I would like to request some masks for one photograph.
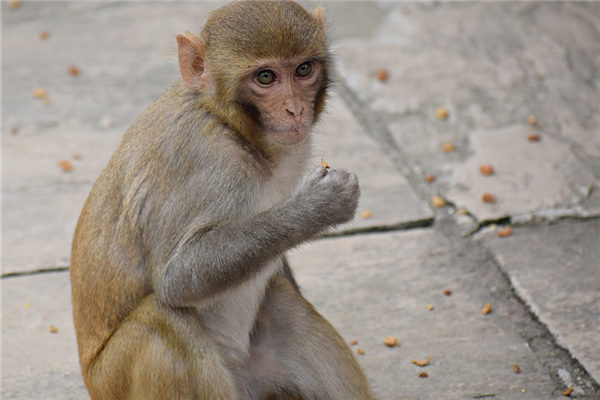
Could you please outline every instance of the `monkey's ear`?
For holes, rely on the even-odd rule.
[[[202,79],[202,75],[205,71],[204,60],[204,54],[205,46],[201,39],[192,34],[177,34],[178,53],[179,65],[182,78],[185,84],[191,89],[195,91],[199,90],[203,87],[204,83]]]
[[[313,11],[313,14],[315,18],[322,28],[325,24],[325,8],[321,5],[317,5]]]

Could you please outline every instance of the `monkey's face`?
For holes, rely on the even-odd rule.
[[[284,60],[271,60],[259,63],[243,80],[241,98],[241,103],[245,111],[260,127],[262,139],[272,145],[292,145],[303,141],[308,135],[316,117],[315,107],[324,85],[323,66],[320,61],[313,59],[306,59],[298,57]]]

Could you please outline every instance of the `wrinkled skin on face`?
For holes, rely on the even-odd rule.
[[[241,94],[242,103],[245,110],[262,129],[264,139],[268,145],[292,145],[300,142],[306,138],[315,119],[315,103],[323,83],[321,74],[322,66],[319,61],[297,57],[286,60],[273,60],[262,63],[244,78],[242,83],[245,89]]]

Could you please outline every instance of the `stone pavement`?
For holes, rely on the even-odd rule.
[[[338,63],[339,77],[324,120],[315,130],[315,165],[322,156],[329,164],[358,172],[363,193],[356,220],[329,235],[292,251],[289,257],[304,293],[354,346],[379,399],[560,399],[572,385],[571,398],[600,400],[600,121],[600,3],[538,2],[401,3],[365,2],[326,2]],[[71,314],[68,272],[70,242],[75,222],[90,187],[132,120],[178,76],[174,40],[176,32],[199,30],[208,12],[219,5],[213,2],[23,2],[16,10],[2,2],[2,283],[1,398],[6,399],[88,399],[79,373]],[[387,348],[382,341],[391,334],[400,340],[400,347]],[[46,100],[33,97],[34,87],[46,90]],[[492,165],[495,174],[482,175],[480,165]],[[410,362],[431,357],[430,364],[421,368]],[[73,168],[65,173],[57,163],[64,160]],[[485,192],[494,196],[494,204],[481,201]],[[78,76],[68,74],[70,65],[78,66]],[[446,119],[436,115],[440,106],[446,110]],[[492,312],[481,313],[488,302]]]

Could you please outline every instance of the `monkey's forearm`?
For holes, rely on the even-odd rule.
[[[319,223],[317,213],[305,204],[299,205],[298,200],[293,198],[279,204],[271,209],[246,219],[230,221],[207,228],[203,227],[190,232],[176,247],[168,258],[164,266],[155,277],[155,289],[160,298],[166,303],[173,306],[183,306],[197,304],[203,300],[210,298],[216,293],[240,283],[267,263],[289,249],[309,239],[323,229],[323,224]]]

